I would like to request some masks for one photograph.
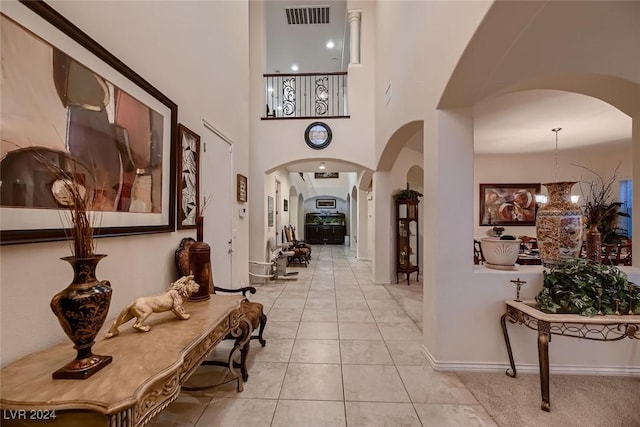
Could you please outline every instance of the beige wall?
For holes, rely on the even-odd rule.
[[[471,239],[476,231],[477,215],[477,182],[485,178],[474,171],[473,138],[473,105],[486,97],[510,90],[536,88],[575,90],[615,102],[621,110],[637,115],[640,56],[631,54],[638,39],[639,4],[632,2],[439,2],[377,2],[376,101],[376,152],[380,157],[391,135],[409,121],[420,120],[424,122],[424,143],[425,199],[439,201],[427,210],[423,223],[426,238],[424,252],[424,351],[438,369],[500,370],[506,365],[506,354],[498,323],[504,299],[513,298],[512,273],[496,273],[474,268],[471,259]],[[568,372],[601,372],[638,373],[638,342],[625,342],[615,346],[564,339],[553,340],[551,362],[555,368]],[[535,340],[524,331],[517,331],[516,359],[530,370],[536,370]],[[528,272],[523,269],[516,274],[528,281],[525,298],[534,296],[542,285],[541,271]],[[388,105],[384,105],[384,91],[390,81],[393,86],[393,96]],[[376,233],[388,226],[384,218],[376,224]],[[629,272],[634,282],[640,271],[633,267]],[[634,146],[633,157],[637,159],[639,150]],[[640,142],[634,129],[634,145]],[[383,270],[375,259],[374,269]],[[637,165],[632,175],[639,174]]]
[[[481,32],[482,42],[473,43],[464,56],[468,77],[458,79],[448,104],[462,107],[457,110],[436,111],[444,91],[471,39],[492,3],[480,1],[402,1],[348,2],[362,11],[362,64],[349,70],[351,120],[327,120],[334,131],[334,142],[320,153],[307,148],[303,139],[304,121],[260,121],[263,109],[264,33],[261,2],[53,2],[54,6],[157,87],[179,105],[179,121],[198,131],[201,117],[207,118],[235,142],[235,171],[249,177],[248,219],[239,221],[234,277],[246,276],[246,258],[261,259],[265,256],[265,240],[273,231],[266,226],[266,195],[274,193],[272,171],[291,161],[326,158],[343,159],[373,170],[384,160],[396,166],[374,176],[374,200],[359,197],[359,228],[366,233],[367,257],[374,257],[375,277],[380,283],[391,279],[391,247],[375,245],[391,233],[391,195],[411,162],[400,158],[382,159],[388,139],[407,122],[420,121],[424,130],[424,199],[439,201],[423,211],[422,232],[429,237],[424,245],[424,350],[438,369],[503,369],[507,361],[498,325],[504,299],[512,298],[511,273],[478,270],[472,265],[470,240],[475,232],[478,181],[487,179],[488,172],[474,173],[472,108],[477,99],[507,89],[507,82],[524,87],[554,72],[565,76],[569,69],[613,74],[637,85],[637,21],[633,9],[619,14],[619,8],[600,10],[597,2],[502,2],[502,9],[488,16],[490,24]],[[63,334],[47,307],[51,296],[70,281],[70,268],[57,258],[68,254],[64,243],[1,246],[2,364],[62,339]],[[114,290],[111,316],[133,297],[161,291],[172,278],[172,252],[180,238],[192,232],[101,239],[99,249],[109,255],[98,268],[98,277],[111,280]],[[638,370],[638,343],[627,340],[614,346],[555,339],[551,349],[552,364],[566,371],[615,372]],[[585,4],[575,29],[553,13],[547,14],[551,27],[563,35],[580,34],[563,44],[562,63],[550,62],[548,56],[557,46],[543,29],[537,36],[517,38],[540,7],[557,7]],[[523,330],[513,337],[517,361],[535,371],[535,340]],[[523,296],[532,297],[541,286],[541,272],[518,272],[527,283]],[[292,182],[278,171],[285,196]],[[604,23],[626,21],[626,25],[604,31]],[[14,2],[2,2],[2,10],[24,9]],[[384,101],[384,91],[391,82],[393,96],[387,105]],[[629,92],[625,106],[632,110],[634,92]],[[477,168],[491,168],[491,161],[478,160]],[[638,281],[640,270],[630,269],[633,281]],[[640,142],[637,117],[634,141]],[[597,86],[605,96],[609,86]],[[639,149],[634,145],[632,156],[638,158]]]
[[[304,130],[312,120],[260,120],[264,110],[263,87],[262,75],[265,68],[264,49],[265,37],[262,2],[251,2],[251,91],[254,95],[251,100],[250,122],[251,158],[251,175],[260,181],[265,173],[278,169],[281,166],[294,161],[335,159],[370,168],[374,168],[374,154],[371,148],[374,137],[372,124],[374,117],[373,95],[370,89],[373,84],[374,66],[372,57],[374,39],[372,35],[373,25],[370,9],[373,3],[367,2],[359,3],[363,11],[362,32],[363,36],[361,65],[350,66],[348,71],[349,109],[350,119],[328,119],[324,120],[332,129],[333,139],[330,145],[322,150],[315,150],[308,147],[304,140]],[[269,231],[260,226],[262,213],[266,211],[266,199],[259,194],[259,187],[253,186],[255,193],[251,195],[254,201],[250,213],[251,231],[250,256],[253,260],[263,257],[263,245]]]
[[[551,152],[520,155],[475,155],[474,163],[474,237],[484,237],[492,234],[491,227],[479,226],[479,184],[484,183],[536,183],[555,182],[555,153]],[[583,194],[588,194],[588,183],[595,177],[590,171],[575,165],[581,165],[600,175],[606,180],[613,176],[613,172],[619,164],[618,179],[631,179],[632,171],[631,157],[632,153],[631,140],[625,142],[604,144],[587,148],[561,151],[558,156],[559,161],[558,176],[558,181],[572,181],[577,182],[572,189],[572,194],[580,196],[584,200]],[[535,226],[527,227],[507,226],[505,233],[517,236],[522,235],[535,236]],[[612,191],[612,201],[618,199],[618,187],[616,184]],[[546,194],[546,188],[542,185],[541,193]]]
[[[246,2],[183,2],[51,1],[51,5],[152,84],[178,105],[178,120],[196,132],[203,134],[201,118],[206,118],[234,141],[234,171],[248,176],[248,87],[248,6]],[[1,266],[1,357],[3,366],[19,357],[67,339],[49,307],[51,297],[69,284],[72,278],[71,268],[58,258],[69,255],[67,243],[58,243],[0,246]],[[111,281],[114,290],[109,317],[113,319],[123,306],[138,296],[161,293],[174,278],[173,252],[183,236],[195,236],[193,230],[152,235],[98,239],[98,251],[109,255],[98,265],[97,276]],[[231,206],[237,227],[233,267],[234,287],[248,280],[248,219],[238,220],[237,206]],[[2,1],[2,12],[12,16],[33,17],[24,6],[12,1]],[[206,216],[216,214],[205,211]]]

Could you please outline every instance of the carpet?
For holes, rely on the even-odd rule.
[[[503,373],[482,373],[458,372],[457,375],[497,424],[502,427],[640,427],[640,378],[632,377],[580,376],[550,374],[550,394],[551,412],[547,413],[540,409],[541,401],[539,374],[520,374],[515,378],[511,378]]]

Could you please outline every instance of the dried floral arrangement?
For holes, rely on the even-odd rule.
[[[42,153],[50,150],[43,147],[30,147],[37,161],[41,164],[51,177],[50,187],[52,196],[55,201],[63,210],[64,222],[68,223],[68,235],[73,256],[77,258],[88,258],[95,254],[95,248],[94,232],[98,223],[97,211],[93,210],[96,193],[89,188],[87,184],[94,181],[92,171],[68,153],[59,153],[59,158],[64,158],[64,168]]]
[[[618,217],[630,217],[626,212],[619,211],[623,204],[620,202],[612,202],[613,189],[618,180],[618,173],[620,166],[619,163],[611,177],[606,179],[589,168],[579,165],[574,165],[587,170],[596,177],[590,181],[580,181],[581,191],[585,201],[582,207],[583,213],[586,219],[586,226],[596,225],[602,234],[602,241],[605,243],[614,243],[622,237],[626,237],[624,231],[617,226],[617,221]],[[588,188],[588,192],[583,191],[582,184],[586,184]]]

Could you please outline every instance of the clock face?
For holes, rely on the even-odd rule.
[[[305,140],[308,146],[314,149],[322,149],[328,146],[332,139],[332,132],[330,128],[327,124],[320,122],[314,122],[307,127],[305,131]]]

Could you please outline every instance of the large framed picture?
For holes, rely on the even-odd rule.
[[[177,164],[179,168],[178,173],[178,214],[177,229],[189,229],[196,228],[196,217],[199,213],[200,209],[199,200],[199,178],[200,136],[185,126],[181,124],[178,127],[178,157]]]
[[[2,55],[2,149],[0,198],[1,244],[61,240],[67,238],[65,211],[52,196],[52,177],[38,160],[44,156],[75,178],[81,180],[91,196],[96,236],[174,232],[176,224],[176,173],[177,105],[121,61],[44,2],[4,2],[0,16]],[[84,166],[89,173],[79,176],[68,170],[68,160]]]
[[[336,199],[316,199],[316,209],[335,209],[336,207]]]
[[[529,226],[535,225],[537,208],[535,196],[540,193],[540,184],[480,184],[479,198],[480,226],[510,225]]]

